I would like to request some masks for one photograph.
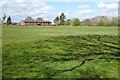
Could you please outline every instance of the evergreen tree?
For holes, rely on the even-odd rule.
[[[3,25],[7,24],[6,23],[6,15],[4,13],[3,20]]]
[[[57,16],[54,20],[55,25],[58,25],[59,23],[59,17]]]
[[[11,23],[11,19],[10,15],[7,19],[7,25],[10,25]]]
[[[60,25],[64,25],[64,24],[66,17],[63,12],[60,16]]]

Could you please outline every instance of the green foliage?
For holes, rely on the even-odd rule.
[[[118,19],[114,17],[113,16],[111,23],[113,24],[110,26],[118,26]]]
[[[64,25],[69,26],[71,25],[71,20],[69,19],[65,21],[64,24]]]
[[[109,21],[108,21],[106,25],[109,26],[118,26],[118,18],[114,17]]]
[[[105,22],[103,17],[101,17],[97,24],[97,26],[105,26]]]
[[[92,26],[92,22],[88,21],[86,21],[85,24],[85,26]]]
[[[17,27],[13,26],[9,26],[7,27],[3,27],[3,31],[2,62],[2,70],[3,68],[2,77],[5,78],[117,78],[118,76],[118,64],[120,56],[118,51],[120,48],[119,49],[118,38],[118,28],[116,27],[61,27],[52,27],[54,26],[48,27],[37,27],[25,26],[21,27],[17,26]]]
[[[64,14],[65,13],[61,13],[60,17],[57,16],[54,20],[55,25],[61,24],[59,25],[64,25],[66,17]]]
[[[7,25],[10,25],[11,23],[11,19],[10,15],[7,19]]]
[[[58,25],[59,23],[59,17],[57,16],[54,20],[55,25]]]
[[[63,12],[60,16],[60,25],[64,25],[64,24],[66,17]]]
[[[79,26],[80,24],[80,20],[78,18],[74,18],[72,21],[72,26]]]

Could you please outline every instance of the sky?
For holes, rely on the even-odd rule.
[[[45,20],[50,20],[52,23],[56,16],[60,16],[60,15],[63,11],[64,15],[65,13],[66,19],[79,18],[81,21],[85,19],[91,18],[97,16],[102,16],[100,15],[107,16],[118,16],[118,0],[1,0],[0,5],[0,18],[2,18],[5,13],[7,17],[10,16],[11,16],[12,20],[12,22],[20,22],[20,21],[25,19],[28,16],[30,16],[34,18],[35,20],[37,17],[41,17]]]

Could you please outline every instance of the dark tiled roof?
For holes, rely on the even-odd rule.
[[[34,19],[30,16],[26,16],[28,17],[24,20],[33,21]]]
[[[32,20],[34,21],[23,20],[21,21],[28,22],[48,22],[52,23],[50,21],[46,21],[34,20],[36,21]]]

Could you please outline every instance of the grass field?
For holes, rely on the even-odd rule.
[[[27,26],[23,27],[17,26],[11,26],[7,27],[2,27],[2,55],[3,71],[2,77],[5,78],[118,78],[118,63],[120,60],[120,54],[117,49],[120,49],[118,45],[118,28],[116,27],[64,27],[59,27],[61,26],[53,27],[54,26],[46,27],[33,27]]]

